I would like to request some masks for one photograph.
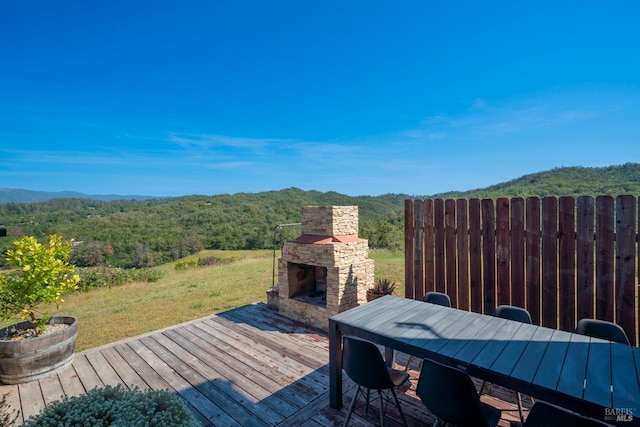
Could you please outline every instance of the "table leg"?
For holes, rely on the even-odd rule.
[[[339,409],[342,405],[342,364],[341,360],[342,354],[342,334],[337,323],[329,318],[329,329],[328,333],[329,343],[329,357],[330,391],[330,406],[335,409]]]
[[[385,361],[387,366],[389,367],[393,367],[395,354],[394,349],[390,347],[385,347]]]

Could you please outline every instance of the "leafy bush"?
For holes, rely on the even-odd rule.
[[[190,261],[182,261],[176,262],[175,267],[174,267],[176,271],[180,271],[185,270],[191,268],[198,268],[203,267],[197,261],[193,260],[188,260]]]
[[[234,256],[221,258],[213,256],[208,257],[199,257],[197,261],[193,260],[183,261],[176,262],[175,267],[175,271],[180,271],[192,268],[210,267],[218,265],[232,264],[241,258]]]
[[[397,285],[395,282],[389,279],[385,278],[377,278],[375,282],[369,290],[372,294],[377,294],[392,295]]]
[[[63,303],[61,296],[76,289],[80,279],[73,265],[69,263],[72,241],[63,241],[61,237],[54,235],[50,235],[48,247],[40,243],[32,236],[25,236],[12,242],[12,248],[7,251],[6,260],[7,264],[17,269],[8,273],[0,274],[0,315],[7,320],[18,315],[22,315],[22,319],[31,321],[38,335],[44,331],[49,317],[48,312],[38,312],[38,307],[44,303]]]
[[[129,390],[120,385],[114,387],[96,388],[83,395],[71,397],[47,406],[43,412],[28,419],[22,426],[31,427],[100,426],[147,426],[151,427],[156,426],[194,427],[200,425],[183,401],[167,391],[141,391],[137,389]]]
[[[80,290],[89,290],[95,288],[117,286],[132,282],[155,282],[161,279],[163,275],[161,271],[149,268],[135,269],[129,269],[106,267],[96,267],[94,268],[78,268],[77,271],[80,277],[80,281],[78,285]]]

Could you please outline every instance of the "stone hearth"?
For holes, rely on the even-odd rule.
[[[281,257],[278,261],[279,311],[286,316],[328,331],[328,317],[366,302],[366,290],[372,286],[374,281],[374,261],[368,258],[368,241],[358,237],[358,206],[307,206],[302,208],[302,234],[295,240],[284,242]]]

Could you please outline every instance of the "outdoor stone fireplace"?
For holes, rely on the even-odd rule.
[[[368,258],[368,241],[358,237],[358,206],[307,206],[302,208],[302,233],[297,239],[284,242],[281,257],[278,261],[279,311],[286,316],[328,331],[328,317],[366,302],[366,290],[374,284],[374,261]]]

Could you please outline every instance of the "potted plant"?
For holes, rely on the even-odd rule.
[[[77,318],[70,316],[51,317],[47,311],[40,311],[39,307],[46,303],[55,303],[58,308],[63,301],[62,296],[76,289],[80,280],[73,265],[69,263],[72,243],[52,234],[47,245],[40,244],[33,236],[26,236],[14,241],[6,256],[7,265],[15,268],[11,271],[0,274],[0,315],[5,321],[10,321],[20,314],[22,321],[0,329],[0,381],[6,384],[15,384],[38,379],[58,371],[70,364],[74,354],[77,335]]]
[[[381,297],[385,295],[391,295],[395,289],[396,285],[395,282],[385,278],[377,278],[372,287],[367,290],[367,301],[371,301],[377,298]]]

